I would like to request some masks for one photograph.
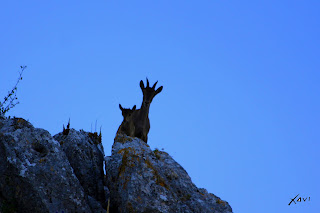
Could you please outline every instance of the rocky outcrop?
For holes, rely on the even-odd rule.
[[[112,149],[112,156],[106,157],[107,185],[110,190],[111,206],[111,212],[180,212],[189,213],[203,212],[226,213],[232,212],[230,205],[225,201],[203,189],[197,188],[192,182],[186,171],[168,154],[165,152],[157,150],[152,151],[146,143],[137,138],[132,138],[122,134],[118,134],[115,139]]]
[[[70,131],[69,135],[64,137],[56,136],[57,139],[63,139],[65,143],[59,142],[52,137],[48,131],[39,128],[35,128],[27,121],[21,118],[14,118],[12,119],[0,119],[0,212],[85,212],[105,212],[102,206],[106,197],[101,191],[103,176],[102,166],[103,160],[103,154],[99,153],[96,145],[90,145],[90,139],[84,140],[86,133],[82,132]],[[67,159],[70,156],[74,157],[83,164],[80,171],[75,162]],[[83,181],[92,178],[98,185],[93,187],[89,184],[84,184]],[[100,168],[95,168],[87,171],[87,175],[82,169],[87,169],[89,164]],[[96,178],[91,177],[96,174]],[[80,173],[79,177],[75,176]]]
[[[80,130],[69,129],[69,124],[64,131],[52,137],[47,130],[33,127],[28,121],[21,118],[14,118],[10,119],[0,118],[0,213],[57,212],[106,212],[110,206],[110,213],[143,212],[174,212],[195,213],[199,212],[232,213],[231,205],[203,189],[197,188],[192,182],[186,171],[166,152],[156,150],[152,151],[147,143],[138,138],[129,137],[123,134],[117,134],[112,149],[112,155],[104,158],[104,154],[100,136],[95,133],[91,133]],[[103,171],[103,163],[105,159],[106,176]]]

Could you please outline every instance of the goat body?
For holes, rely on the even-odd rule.
[[[148,133],[150,129],[150,123],[148,115],[149,111],[149,107],[147,108],[142,106],[140,109],[135,111],[132,117],[132,120],[134,124],[135,129],[134,134],[134,136],[139,138],[145,142],[147,143],[148,137]]]
[[[132,119],[135,129],[134,133],[134,137],[137,137],[141,139],[145,142],[147,143],[148,139],[148,133],[150,129],[150,124],[149,117],[148,117],[150,105],[153,99],[156,95],[162,91],[163,87],[163,86],[159,87],[156,91],[155,89],[157,82],[151,87],[149,87],[149,82],[147,78],[147,85],[145,88],[142,79],[140,82],[140,87],[143,93],[143,99],[142,104],[140,109],[133,112]]]

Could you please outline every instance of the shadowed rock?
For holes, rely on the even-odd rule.
[[[86,195],[70,164],[66,155],[61,148],[60,144],[50,135],[48,131],[38,128],[34,128],[29,122],[21,118],[15,118],[11,119],[0,119],[0,212],[68,212],[91,212]]]
[[[69,131],[68,135],[65,135],[61,132],[53,137],[60,143],[62,149],[66,154],[69,161],[73,169],[75,174],[84,190],[85,194],[88,195],[88,201],[91,208],[92,212],[103,212],[103,208],[107,209],[107,204],[108,190],[104,186],[104,174],[103,170],[104,152],[103,147],[101,142],[97,144],[97,141],[93,134],[82,130],[78,131],[71,128]]]

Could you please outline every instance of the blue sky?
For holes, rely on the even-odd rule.
[[[90,1],[32,1],[2,1],[0,9],[0,94],[3,98],[16,82],[20,65],[27,65],[23,79],[18,87],[19,104],[6,115],[27,118],[35,127],[44,128],[53,135],[59,133],[70,117],[72,128],[90,131],[97,120],[97,131],[102,125],[103,143],[106,155],[110,155],[114,137],[122,118],[118,103],[125,107],[140,106],[142,99],[139,81],[148,77],[151,84],[157,80],[165,88],[152,102],[149,115],[151,124],[148,144],[153,148],[163,149],[184,167],[196,185],[203,188],[229,202],[235,212],[286,212],[290,213],[305,212],[320,212],[319,156],[320,86],[320,27],[320,1],[275,1],[271,0],[251,1],[218,0],[204,1]],[[312,199],[307,202],[287,205],[298,194]]]

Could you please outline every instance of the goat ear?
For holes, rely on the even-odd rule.
[[[144,84],[142,80],[140,82],[140,88],[143,89],[144,89]]]
[[[119,106],[119,107],[122,112],[123,109],[121,105],[120,103]]]
[[[160,87],[155,91],[155,95],[156,95],[162,91],[163,87],[162,85],[161,87]]]
[[[136,105],[134,105],[132,109],[132,110],[136,110]]]

